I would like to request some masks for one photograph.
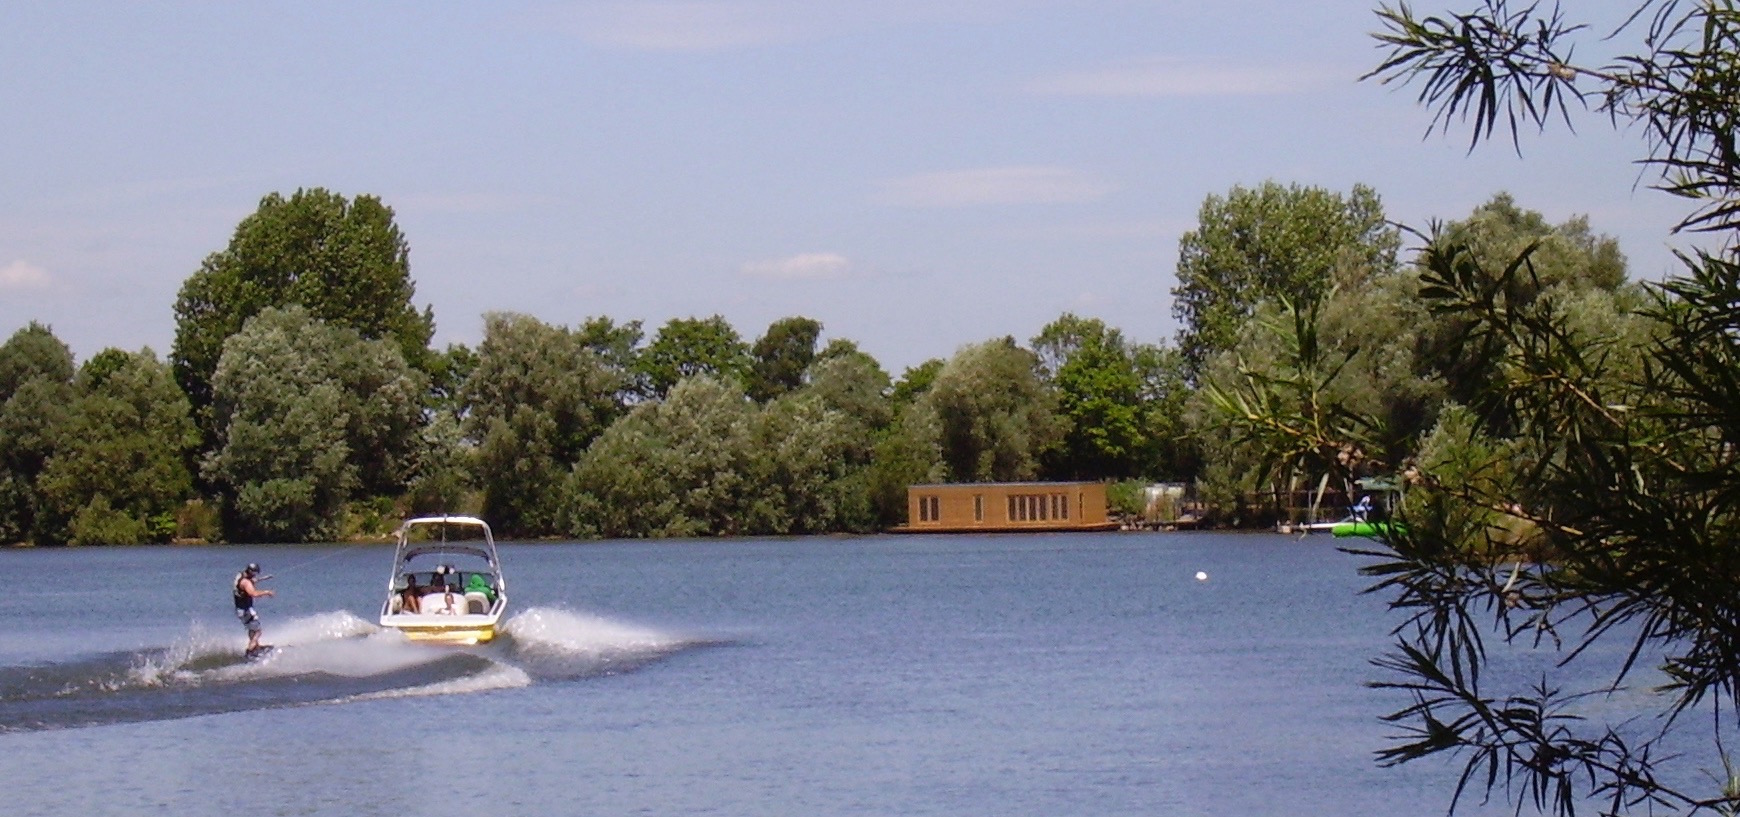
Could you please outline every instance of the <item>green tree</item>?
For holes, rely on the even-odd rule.
[[[1393,268],[1401,238],[1387,222],[1377,193],[1359,184],[1346,196],[1318,188],[1267,182],[1257,189],[1234,187],[1226,197],[1208,196],[1199,213],[1199,226],[1180,238],[1173,312],[1180,324],[1177,345],[1194,374],[1216,353],[1230,348],[1236,340],[1238,329],[1260,301],[1282,299],[1305,307],[1315,303],[1328,289],[1338,268],[1351,267],[1384,270]]]
[[[560,514],[565,499],[562,486],[568,472],[593,440],[615,420],[623,409],[618,399],[628,381],[590,343],[586,333],[546,324],[530,316],[493,312],[485,317],[485,337],[478,350],[478,362],[463,391],[469,412],[464,423],[468,435],[477,442],[477,468],[483,494],[482,507],[494,525],[513,535],[550,535],[561,531]]]
[[[623,384],[618,393],[618,406],[626,412],[627,407],[652,395],[651,387],[639,365],[644,333],[641,321],[637,320],[618,325],[609,317],[597,316],[586,320],[577,331],[582,344],[598,355],[609,369],[617,374]]]
[[[175,534],[175,510],[192,495],[192,477],[187,463],[199,440],[187,401],[168,368],[149,349],[133,354],[108,348],[82,365],[75,383],[76,393],[58,430],[55,452],[46,462],[37,483],[43,509],[43,530],[48,539],[76,544],[131,544],[166,541]]]
[[[1194,393],[1183,355],[1174,348],[1149,344],[1138,344],[1134,349],[1134,364],[1141,384],[1140,403],[1143,409],[1141,421],[1151,448],[1141,459],[1147,462],[1147,475],[1176,481],[1192,480],[1201,470],[1201,447],[1189,430],[1186,403]]]
[[[1154,447],[1148,436],[1142,396],[1142,376],[1138,370],[1134,346],[1124,339],[1121,332],[1096,319],[1084,319],[1067,312],[1041,330],[1030,342],[1057,395],[1059,414],[1069,422],[1069,431],[1046,469],[1051,475],[1071,479],[1128,478],[1148,470]]]
[[[860,420],[830,406],[820,393],[808,390],[778,397],[757,412],[749,440],[753,500],[745,511],[747,529],[758,534],[788,535],[846,531],[862,532],[874,529],[876,523],[867,489],[867,472],[874,438],[864,433]]]
[[[315,541],[337,537],[345,503],[355,496],[396,495],[409,479],[425,420],[422,402],[428,388],[427,376],[410,368],[392,342],[365,339],[352,328],[324,323],[299,306],[264,309],[227,342],[212,382],[219,445],[202,462],[203,476],[221,493],[226,513],[225,529],[232,541]]]
[[[40,527],[40,503],[35,483],[55,450],[59,428],[73,395],[74,362],[71,350],[44,325],[33,322],[13,334],[0,348],[0,542],[49,541]]]
[[[913,418],[919,426],[934,429],[947,481],[966,482],[1032,480],[1039,476],[1042,461],[1058,447],[1067,431],[1067,420],[1057,415],[1055,395],[1039,380],[1038,360],[1032,353],[1017,346],[1011,337],[966,347],[956,354],[937,375],[934,384],[914,404],[912,413],[928,416]]]
[[[794,391],[802,386],[805,373],[817,356],[816,345],[822,330],[822,323],[806,317],[787,317],[773,322],[753,346],[746,382],[748,397],[760,403],[765,403],[777,396]]]
[[[899,381],[895,383],[891,396],[896,407],[904,407],[912,404],[933,385],[937,376],[947,363],[942,358],[932,358],[916,366],[906,369]]]
[[[652,396],[662,398],[681,380],[701,375],[741,382],[750,364],[749,351],[737,333],[722,316],[715,315],[707,319],[679,318],[668,321],[638,357],[637,364]]]
[[[853,347],[849,350],[831,343],[828,349],[810,365],[805,392],[816,396],[826,407],[842,413],[854,423],[859,435],[868,440],[885,429],[893,419],[893,406],[890,398],[891,382],[889,376],[875,359]]]
[[[571,499],[568,529],[575,534],[614,537],[652,537],[748,534],[745,512],[765,486],[758,484],[750,445],[757,411],[737,384],[702,375],[681,380],[662,401],[642,404],[604,432],[593,444],[573,470],[569,486]]]
[[[408,246],[393,218],[393,211],[374,196],[360,195],[352,199],[318,188],[298,191],[287,198],[273,192],[262,199],[256,212],[241,221],[225,250],[207,256],[199,270],[184,282],[175,305],[176,333],[169,361],[209,436],[218,430],[203,415],[213,400],[212,379],[227,339],[242,328],[248,319],[267,308],[300,304],[315,319],[354,330],[367,340],[389,339],[412,365],[426,369],[430,361],[427,349],[434,330],[432,313],[413,307],[414,285],[409,273]]]

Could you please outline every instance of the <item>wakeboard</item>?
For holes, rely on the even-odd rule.
[[[245,657],[250,660],[257,660],[262,659],[274,653],[278,649],[273,645],[263,645],[253,648],[245,650]]]

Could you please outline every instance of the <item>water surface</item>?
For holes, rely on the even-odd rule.
[[[1376,718],[1395,703],[1364,687],[1391,622],[1379,599],[1359,594],[1358,562],[1324,539],[1245,534],[1067,534],[503,545],[511,603],[505,637],[483,648],[456,650],[408,644],[371,623],[387,581],[390,545],[29,550],[0,553],[10,586],[0,601],[0,754],[10,815],[78,815],[145,811],[230,817],[238,807],[274,814],[404,815],[413,803],[439,802],[458,813],[812,815],[1383,815],[1443,813],[1451,779],[1441,764],[1381,771],[1371,761],[1387,730]],[[268,640],[285,648],[260,663],[238,659],[245,637],[229,612],[229,578],[246,561],[261,562],[279,595],[261,602]]]

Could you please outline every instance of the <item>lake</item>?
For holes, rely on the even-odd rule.
[[[1359,562],[1326,539],[1260,534],[1116,533],[503,544],[510,603],[506,635],[488,646],[460,650],[408,644],[372,624],[388,579],[391,545],[44,549],[0,552],[7,580],[0,608],[0,761],[9,815],[175,814],[404,815],[437,804],[442,813],[649,815],[1441,815],[1455,776],[1443,763],[1379,770],[1371,758],[1388,731],[1377,719],[1397,702],[1365,687],[1393,622],[1380,599],[1360,594]],[[230,611],[230,578],[246,562],[260,562],[278,596],[259,602],[274,655],[254,663],[238,658],[246,637]]]

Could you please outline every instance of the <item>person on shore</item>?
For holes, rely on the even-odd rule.
[[[258,564],[249,564],[236,576],[233,586],[233,598],[237,616],[244,626],[248,634],[247,654],[251,656],[259,652],[266,646],[261,643],[262,629],[258,613],[254,608],[254,601],[259,598],[274,596],[274,591],[258,588],[258,582],[263,581]]]

